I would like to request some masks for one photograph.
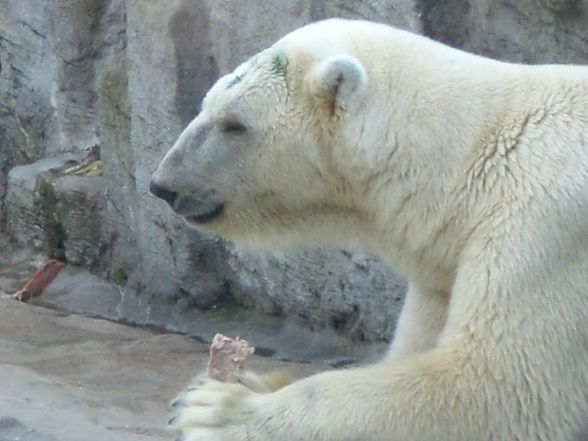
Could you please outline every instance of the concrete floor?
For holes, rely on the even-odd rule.
[[[208,357],[208,346],[185,336],[126,326],[113,322],[71,314],[15,301],[0,296],[0,441],[70,441],[91,440],[96,441],[173,440],[173,435],[164,430],[169,416],[168,402],[189,382],[190,378],[204,370]],[[327,368],[314,364],[287,363],[268,358],[252,356],[248,368],[259,371],[286,370],[296,377],[302,377]]]

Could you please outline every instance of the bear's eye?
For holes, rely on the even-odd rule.
[[[243,124],[237,121],[226,121],[222,123],[222,130],[224,133],[233,134],[241,134],[247,131],[247,127]]]

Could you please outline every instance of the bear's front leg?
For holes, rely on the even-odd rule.
[[[229,384],[208,380],[202,382],[185,395],[179,415],[171,421],[172,428],[182,433],[179,439],[186,441],[438,441],[440,432],[444,439],[455,441],[485,440],[476,424],[488,427],[484,418],[472,419],[476,408],[484,404],[484,397],[472,388],[472,377],[465,372],[466,363],[455,351],[439,354],[429,354],[412,358],[409,362],[388,362],[369,367],[322,373],[297,382],[271,393],[259,394],[239,384]],[[473,422],[464,426],[463,419]]]
[[[449,299],[449,293],[440,290],[428,289],[414,282],[410,282],[400,317],[396,327],[394,339],[386,356],[387,360],[391,361],[409,357],[433,348],[437,343],[441,332],[446,322]]]

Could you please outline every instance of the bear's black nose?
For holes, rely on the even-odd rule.
[[[157,197],[162,199],[168,203],[169,205],[173,205],[174,202],[177,198],[178,194],[175,192],[167,189],[158,183],[153,179],[150,183],[149,188],[150,192]]]

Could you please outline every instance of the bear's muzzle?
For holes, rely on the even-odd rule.
[[[217,200],[215,191],[209,191],[205,192],[206,197],[200,198],[195,198],[193,193],[189,195],[184,196],[175,191],[168,189],[155,180],[151,180],[149,187],[150,192],[155,196],[165,201],[172,209],[177,214],[185,218],[189,223],[198,224],[203,224],[211,222],[220,216],[224,209],[224,203]]]

